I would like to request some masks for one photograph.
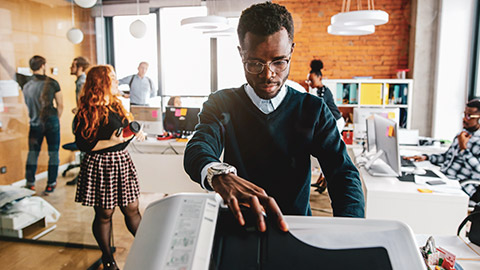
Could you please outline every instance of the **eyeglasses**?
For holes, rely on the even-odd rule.
[[[257,75],[258,74],[262,73],[264,69],[264,67],[268,65],[269,70],[277,74],[278,73],[282,72],[287,69],[290,59],[291,61],[291,56],[287,59],[282,59],[264,63],[257,61],[245,61],[244,64],[245,70],[249,73]]]
[[[480,115],[476,114],[469,114],[463,113],[463,117],[468,120],[475,119],[476,119],[480,118]]]

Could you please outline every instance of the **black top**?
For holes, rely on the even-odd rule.
[[[91,151],[95,147],[99,140],[109,140],[114,132],[118,130],[121,127],[125,128],[128,124],[128,119],[123,121],[118,113],[110,112],[108,116],[108,124],[105,124],[105,120],[102,120],[95,138],[86,139],[81,135],[81,131],[85,128],[85,123],[83,118],[78,118],[78,113],[75,117],[74,122],[74,127],[76,127],[79,120],[80,122],[79,127],[75,129],[75,142],[77,146],[82,152],[93,153],[102,153],[118,151],[125,149],[128,145],[129,141],[115,145],[114,146],[97,151]]]
[[[340,119],[341,116],[342,118],[342,115],[339,110],[334,101],[334,99],[330,89],[324,85],[320,88],[317,89],[317,94],[321,99],[322,97],[336,120]]]
[[[298,92],[287,86],[287,94],[278,108],[270,114],[264,114],[253,104],[243,87],[223,90],[212,93],[204,104],[199,117],[200,121],[193,136],[186,146],[184,158],[184,166],[186,171],[194,181],[200,182],[201,171],[209,162],[219,162],[219,157],[224,149],[224,161],[236,167],[239,176],[248,180],[262,188],[276,200],[284,214],[295,215],[311,215],[309,200],[311,178],[310,155],[318,158],[327,180],[334,216],[364,217],[364,198],[358,172],[347,154],[345,145],[336,128],[336,122],[323,100],[311,94]]]

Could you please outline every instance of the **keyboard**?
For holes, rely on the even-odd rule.
[[[402,155],[400,159],[401,163],[401,167],[416,167],[414,163],[414,161],[407,159],[403,159],[403,157]]]

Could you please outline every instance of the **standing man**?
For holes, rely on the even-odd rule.
[[[30,67],[33,72],[33,78],[24,85],[23,90],[24,97],[29,113],[30,120],[29,141],[28,140],[29,149],[26,167],[26,186],[28,189],[35,190],[35,177],[37,166],[38,156],[40,152],[44,136],[47,142],[49,159],[48,164],[48,177],[47,186],[44,192],[46,194],[52,193],[56,186],[56,181],[58,173],[59,159],[60,129],[59,119],[63,110],[63,99],[58,82],[52,78],[45,75],[46,67],[46,61],[44,57],[36,55],[30,59],[29,63]]]
[[[276,222],[281,230],[288,231],[288,226],[284,220],[282,212],[291,215],[311,215],[309,200],[311,176],[310,154],[318,159],[327,178],[334,216],[355,217],[364,217],[364,198],[358,172],[346,152],[346,148],[336,128],[336,121],[323,100],[313,95],[297,91],[285,84],[289,73],[290,63],[294,49],[294,29],[292,17],[285,7],[269,2],[253,5],[242,12],[237,31],[240,43],[238,49],[244,65],[245,75],[248,83],[238,88],[221,90],[210,95],[199,115],[199,123],[193,136],[185,149],[184,166],[186,171],[194,181],[200,183],[203,188],[219,193],[242,226],[245,222],[240,210],[240,205],[248,206],[257,218],[257,226],[260,231],[265,231],[267,226],[262,211]],[[219,160],[223,150],[224,162]]]
[[[88,68],[90,64],[86,58],[79,56],[81,57],[78,57],[74,58],[70,68],[71,72],[70,74],[76,76],[77,78],[75,82],[76,88],[75,92],[76,94],[76,103],[78,107],[78,101],[81,90],[82,89],[86,79],[86,75],[85,73]]]
[[[156,96],[156,90],[154,90],[153,82],[149,77],[145,76],[149,66],[147,62],[141,62],[138,67],[138,73],[134,75],[127,76],[119,80],[119,85],[128,84],[130,88],[130,94],[125,96],[130,98],[130,105],[137,105],[146,106],[149,98]]]
[[[433,164],[441,167],[441,172],[451,179],[464,180],[471,179],[476,180],[480,180],[480,100],[470,100],[466,105],[463,117],[463,129],[454,139],[452,143],[445,153],[441,154],[423,155],[404,157],[404,159],[412,159],[415,161],[423,161],[428,160]],[[480,202],[480,194],[475,185],[470,184],[463,188],[467,194],[470,195],[470,199],[476,202]]]
[[[75,88],[76,98],[76,107],[72,111],[73,114],[76,114],[78,109],[78,105],[80,93],[86,80],[86,71],[90,65],[90,64],[86,58],[79,56],[81,57],[74,58],[70,68],[71,72],[71,75],[75,75],[77,78],[75,82],[76,90]],[[69,143],[71,144],[64,145],[63,148],[69,150],[78,150],[78,149],[75,143]],[[68,185],[75,185],[78,180],[78,175],[73,179],[65,183]],[[84,154],[83,151],[80,155],[81,160]]]

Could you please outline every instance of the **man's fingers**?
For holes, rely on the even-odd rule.
[[[263,208],[260,203],[257,196],[252,196],[250,200],[251,212],[252,210],[255,215],[257,220],[257,227],[260,232],[264,232],[266,230],[266,226],[265,219],[263,214],[262,209]]]
[[[263,203],[266,207],[269,216],[272,218],[276,219],[277,223],[281,231],[287,232],[289,230],[288,225],[284,219],[281,211],[275,200],[271,197],[267,197]]]
[[[238,221],[241,226],[243,226],[245,225],[245,221],[241,212],[240,207],[238,203],[238,201],[236,197],[231,197],[228,201],[228,205],[234,216]]]

